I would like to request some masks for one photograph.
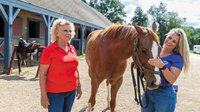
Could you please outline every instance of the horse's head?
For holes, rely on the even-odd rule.
[[[134,40],[134,53],[133,59],[135,63],[136,66],[134,67],[138,68],[141,73],[143,73],[143,75],[146,80],[146,84],[147,88],[151,89],[155,89],[158,88],[161,82],[161,79],[159,73],[159,68],[155,68],[155,67],[150,65],[148,62],[148,60],[152,58],[156,58],[159,54],[161,50],[161,49],[158,36],[157,35],[153,30],[147,28],[134,25],[137,32],[137,36],[136,37]]]

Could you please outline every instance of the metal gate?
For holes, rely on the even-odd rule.
[[[0,37],[0,60],[4,60],[4,38],[2,37]]]

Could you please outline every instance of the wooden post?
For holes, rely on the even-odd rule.
[[[14,57],[16,53],[16,51],[18,48],[18,46],[14,46],[14,48],[10,62],[9,67],[7,73],[7,75],[9,75],[13,64]]]
[[[37,78],[39,74],[40,65],[39,63],[37,70],[35,78]]]
[[[45,47],[44,46],[41,46],[38,48],[37,57],[38,60],[38,54],[40,51],[40,55],[41,54]],[[39,74],[40,64],[41,63],[39,63],[36,74],[35,78],[37,78]]]

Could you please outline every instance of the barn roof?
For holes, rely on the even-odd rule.
[[[53,11],[64,15],[67,16],[81,20],[91,24],[93,24],[104,28],[111,24],[112,24],[107,18],[93,8],[88,5],[80,0],[20,0],[22,1],[39,7]]]

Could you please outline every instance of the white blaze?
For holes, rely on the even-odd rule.
[[[152,49],[153,58],[157,58],[158,54],[158,46],[156,42],[154,41],[153,40]],[[154,74],[154,75],[156,79],[156,80],[155,84],[158,85],[161,83],[161,78],[159,74]],[[154,70],[155,71],[159,71],[159,68],[155,67]]]

